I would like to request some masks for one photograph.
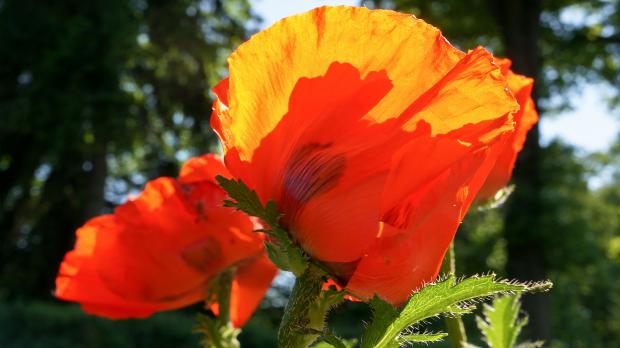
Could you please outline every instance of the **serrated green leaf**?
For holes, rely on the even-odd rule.
[[[278,222],[280,215],[277,209],[275,202],[269,201],[263,206],[256,192],[245,185],[242,180],[228,179],[218,175],[216,179],[221,187],[226,191],[231,200],[224,201],[225,207],[232,207],[249,215],[258,217],[271,228],[258,230],[269,235],[273,240],[269,243],[265,245],[269,256],[276,266],[284,270],[290,271],[297,276],[301,275],[306,268],[308,263],[308,258],[300,248],[292,242],[287,231],[279,226]]]
[[[227,200],[224,202],[225,206],[232,207],[244,212],[249,215],[264,218],[264,209],[256,192],[248,188],[242,181],[243,180],[228,179],[222,176],[217,176],[216,179],[218,183],[227,193],[229,197],[234,200]]]
[[[218,183],[227,193],[232,200],[225,200],[224,205],[228,207],[233,207],[251,216],[255,216],[260,218],[272,227],[278,224],[278,220],[280,215],[277,209],[275,202],[269,201],[263,206],[255,190],[251,190],[241,179],[228,179],[222,176],[217,176],[216,179]]]
[[[476,319],[477,325],[481,332],[486,343],[492,348],[513,348],[516,343],[517,338],[522,328],[527,322],[527,317],[522,318],[518,318],[520,308],[519,295],[505,296],[494,299],[492,305],[484,304],[483,311],[484,318],[478,316]]]
[[[277,207],[274,201],[268,201],[264,208],[265,214],[265,221],[266,221],[272,226],[277,225],[278,223],[278,219],[280,215],[277,209]]]
[[[334,307],[339,304],[343,301],[346,294],[345,291],[329,288],[325,290],[322,290],[320,296],[310,308],[309,315],[310,323],[315,325],[320,323],[324,323],[326,314]]]
[[[514,348],[518,347],[525,348],[532,348],[542,346],[542,342],[527,342],[516,346],[517,339],[523,327],[527,324],[528,320],[527,316],[519,318],[519,314],[521,306],[519,299],[520,295],[513,295],[511,296],[505,296],[494,299],[492,305],[484,304],[483,311],[484,318],[477,316],[476,321],[478,327],[483,335],[484,340],[490,348]]]
[[[399,341],[403,343],[428,343],[437,342],[442,340],[449,335],[443,332],[441,333],[435,333],[413,334],[403,335],[399,337]]]
[[[394,343],[398,342],[402,332],[407,328],[430,318],[442,315],[462,315],[470,312],[475,307],[471,304],[487,297],[496,295],[533,290],[540,291],[550,287],[550,283],[522,284],[496,280],[494,274],[482,276],[475,276],[455,282],[453,275],[443,280],[426,286],[412,295],[395,317],[387,324],[380,322],[388,319],[390,315],[390,311],[386,309],[385,304],[374,300],[370,302],[380,323],[375,323],[375,318],[366,332],[362,341],[362,348],[371,348],[394,347]]]
[[[265,243],[265,247],[268,256],[275,266],[286,271],[290,266],[288,262],[288,258],[283,254],[283,250],[269,243]]]

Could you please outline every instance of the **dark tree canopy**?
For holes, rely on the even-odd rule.
[[[211,104],[209,89],[221,76],[226,57],[247,35],[247,26],[253,19],[247,1],[163,1],[21,1],[0,1],[0,232],[0,299],[10,297],[49,296],[53,286],[54,269],[73,242],[74,230],[88,218],[108,210],[147,180],[162,175],[176,175],[178,161],[197,153],[206,152],[215,144],[208,126]]]

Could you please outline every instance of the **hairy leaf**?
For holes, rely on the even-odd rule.
[[[483,309],[484,318],[480,317],[476,317],[477,325],[483,335],[485,341],[491,348],[512,348],[515,344],[520,331],[527,322],[527,317],[518,318],[520,308],[519,295],[501,297],[494,299],[492,305],[484,304]]]
[[[490,348],[538,347],[542,346],[542,342],[527,342],[516,346],[517,339],[523,327],[527,324],[528,320],[527,316],[519,317],[521,305],[519,300],[521,295],[513,295],[495,298],[492,305],[484,304],[483,311],[484,318],[477,316],[476,319],[477,325],[483,335],[485,341]]]
[[[424,343],[437,342],[442,340],[449,335],[445,333],[425,333],[419,334],[411,334],[403,335],[399,337],[399,341],[404,343],[408,342],[413,343]]]
[[[526,284],[496,280],[494,274],[480,276],[474,276],[455,282],[453,275],[435,283],[430,284],[413,294],[400,311],[397,311],[387,303],[376,298],[370,302],[374,312],[373,323],[369,325],[362,340],[362,347],[398,347],[404,337],[411,336],[411,332],[403,335],[403,331],[430,318],[441,316],[455,316],[469,313],[474,309],[477,302],[488,297],[500,294],[508,294],[516,292],[533,291],[544,291],[550,288],[551,284],[547,282]]]

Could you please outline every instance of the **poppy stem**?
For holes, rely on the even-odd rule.
[[[198,323],[194,329],[195,332],[202,333],[204,336],[201,341],[203,348],[239,348],[240,345],[237,339],[240,330],[234,327],[230,320],[230,302],[232,286],[235,270],[231,268],[220,273],[214,281],[214,291],[206,296],[207,303],[213,299],[213,294],[218,304],[219,313],[215,319],[210,316],[204,315],[198,315]]]
[[[310,264],[302,274],[297,278],[283,316],[278,333],[278,346],[284,348],[303,348],[307,347],[318,338],[323,329],[325,314],[329,308],[322,308],[322,313],[316,313],[316,303],[320,299],[322,288],[325,278],[325,273],[321,269],[314,265]]]
[[[453,348],[465,348],[467,345],[467,338],[466,333],[462,319],[458,316],[453,317],[445,317],[444,321],[446,325],[449,339]],[[449,247],[445,255],[441,268],[441,273],[445,276],[451,274],[455,274],[455,265],[454,242],[452,242]]]
[[[223,325],[227,325],[230,321],[230,303],[232,287],[232,283],[234,276],[234,270],[231,268],[220,273],[218,281],[217,291],[216,295],[219,306],[219,312],[218,319]]]

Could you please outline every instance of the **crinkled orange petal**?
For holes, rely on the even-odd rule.
[[[531,96],[534,80],[515,73],[510,70],[510,60],[506,59],[500,59],[499,62],[505,75],[507,76],[509,89],[515,95],[516,99],[520,106],[520,111],[514,114],[515,127],[515,131],[509,141],[510,145],[507,146],[499,158],[476,199],[479,201],[483,201],[492,197],[502,188],[508,184],[519,153],[522,149],[525,142],[527,134],[534,126],[538,121],[538,114],[536,110],[534,102]]]
[[[493,120],[505,115],[518,111],[519,107],[514,98],[506,88],[506,79],[501,70],[494,62],[494,57],[483,48],[478,47],[467,54],[433,86],[408,107],[403,114],[411,116],[405,125],[406,129],[414,128],[421,119],[430,125],[432,135],[445,134],[459,129],[467,125]],[[495,131],[495,136],[506,130],[498,127]]]

